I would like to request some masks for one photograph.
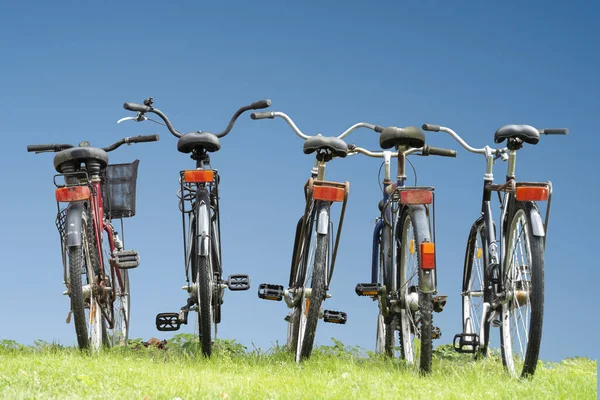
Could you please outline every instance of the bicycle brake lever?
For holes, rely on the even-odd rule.
[[[129,120],[133,120],[137,122],[139,122],[147,120],[148,118],[141,113],[138,113],[138,115],[134,117],[124,117],[117,121],[117,124]]]

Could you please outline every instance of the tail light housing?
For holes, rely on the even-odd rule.
[[[549,191],[547,186],[516,186],[516,201],[547,201],[548,199]]]
[[[56,189],[56,202],[69,202],[85,200],[90,198],[91,194],[90,188],[87,186],[72,186],[68,187],[61,187]]]
[[[400,202],[407,205],[426,204],[431,204],[433,201],[433,193],[431,190],[421,189],[404,189],[400,191]]]
[[[344,201],[345,196],[346,192],[343,187],[330,186],[322,185],[314,185],[312,195],[314,199],[318,200],[322,200],[336,202],[340,202]]]
[[[205,183],[214,181],[214,170],[199,170],[188,170],[184,171],[184,178],[185,182],[192,183]]]

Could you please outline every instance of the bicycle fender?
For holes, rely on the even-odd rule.
[[[82,200],[78,202],[71,202],[68,207],[66,215],[66,245],[69,249],[69,247],[80,246],[82,243],[82,223],[84,207],[84,203]]]
[[[543,222],[541,217],[536,207],[531,207],[530,213],[531,225],[532,231],[534,236],[540,237],[544,237],[545,235],[545,231]]]
[[[426,209],[424,205],[410,205],[409,210],[419,242],[431,242],[432,238],[430,232],[429,220]],[[437,284],[436,277],[436,272],[435,268],[431,270],[424,270],[419,268],[419,272],[421,280],[421,285],[419,288],[420,291],[426,293],[431,293],[436,291]]]
[[[328,233],[329,221],[329,216],[328,212],[326,208],[322,208],[319,212],[317,223],[317,233],[326,235]]]
[[[208,256],[210,247],[210,237],[209,220],[208,205],[203,201],[198,208],[198,240],[198,247],[200,256]]]

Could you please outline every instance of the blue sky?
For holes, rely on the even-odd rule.
[[[572,356],[597,357],[595,334],[598,330],[596,291],[600,277],[594,250],[598,213],[585,208],[600,196],[594,172],[599,138],[594,125],[599,107],[598,5],[592,2],[307,2],[129,2],[23,2],[0,6],[0,130],[3,140],[0,175],[5,186],[0,201],[4,214],[0,227],[3,281],[0,303],[4,323],[0,324],[0,337],[31,343],[36,339],[74,344],[74,327],[64,323],[69,307],[63,292],[58,234],[56,230],[52,156],[25,153],[26,144],[91,142],[102,147],[128,135],[159,133],[162,141],[122,148],[110,155],[112,163],[140,160],[137,216],[126,221],[126,246],[140,251],[143,265],[132,271],[132,337],[170,337],[153,329],[157,312],[176,311],[184,304],[181,227],[176,195],[179,170],[193,167],[193,161],[176,151],[176,140],[164,128],[150,123],[115,125],[118,119],[129,114],[121,104],[154,96],[156,106],[166,112],[180,131],[221,130],[237,107],[262,98],[272,99],[272,109],[288,113],[307,134],[336,135],[358,121],[400,126],[436,123],[451,127],[477,148],[491,143],[495,129],[507,123],[525,123],[540,127],[569,127],[568,137],[543,137],[539,145],[520,150],[516,176],[522,180],[553,180],[555,191],[546,255],[546,303],[541,358],[552,361]],[[225,273],[250,273],[254,287],[248,292],[226,293],[220,336],[263,348],[285,342],[284,304],[258,300],[255,290],[260,282],[286,283],[295,224],[303,209],[302,189],[314,159],[302,153],[302,143],[281,120],[252,121],[246,114],[211,159],[221,174],[223,256]],[[350,196],[328,308],[348,312],[347,326],[319,324],[316,341],[328,345],[330,337],[369,349],[374,349],[376,304],[354,295],[354,284],[369,280],[371,234],[379,200],[377,160],[355,157],[329,163],[327,179],[352,182]],[[414,158],[420,183],[436,186],[439,291],[450,296],[446,310],[433,318],[444,334],[436,344],[447,344],[460,329],[460,287],[465,243],[470,225],[478,215],[484,159],[460,150],[458,159]],[[361,129],[347,139],[371,150],[379,147],[376,133]],[[461,150],[448,136],[427,132],[428,144]],[[496,178],[502,181],[506,164],[496,165]]]

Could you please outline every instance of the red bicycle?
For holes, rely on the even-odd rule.
[[[124,250],[124,245],[112,223],[112,219],[121,219],[121,231],[123,236],[123,219],[135,215],[135,187],[137,175],[138,159],[130,164],[109,165],[107,153],[124,144],[158,141],[159,135],[140,136],[123,139],[105,148],[92,148],[88,142],[82,142],[77,146],[66,144],[28,145],[27,152],[55,152],[54,167],[60,173],[54,176],[58,212],[56,222],[60,235],[63,266],[63,278],[67,289],[63,294],[70,296],[70,309],[67,319],[68,324],[73,316],[78,345],[82,349],[92,348],[97,351],[103,346],[110,346],[127,343],[129,328],[130,300],[128,269],[138,267],[140,260],[136,250]],[[56,180],[61,177],[65,180],[61,185]]]

